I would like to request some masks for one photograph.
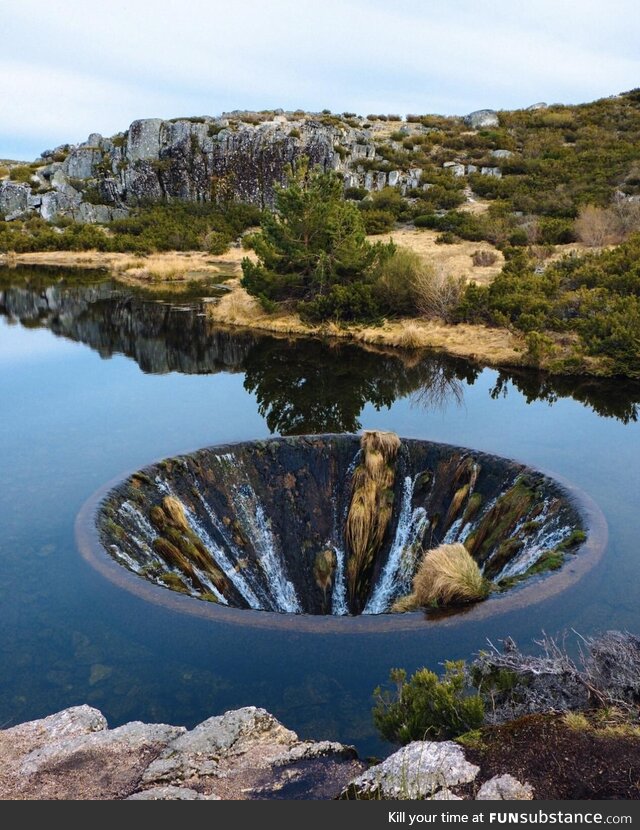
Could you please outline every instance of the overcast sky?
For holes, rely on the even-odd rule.
[[[0,0],[0,158],[34,158],[44,149],[61,143],[83,141],[91,131],[109,135],[126,128],[134,118],[218,114],[223,110],[276,108],[341,111],[463,114],[478,108],[518,108],[539,101],[571,103],[583,102],[640,86],[640,2],[634,0],[530,0],[526,5],[509,0],[241,0],[109,0],[105,3],[88,3],[84,0]]]

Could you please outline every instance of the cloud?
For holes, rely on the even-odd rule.
[[[498,0],[486,5],[468,0],[397,0],[392,6],[385,0],[326,0],[320,5],[309,0],[246,0],[242,3],[160,0],[151,3],[116,0],[90,14],[84,0],[67,0],[60,5],[41,0],[23,0],[4,13],[4,33],[0,72],[12,81],[0,90],[0,157],[7,155],[2,143],[13,137],[13,146],[43,146],[84,137],[93,130],[109,133],[125,128],[135,117],[215,114],[225,109],[274,107],[342,110],[461,113],[483,106],[520,107],[538,100],[573,102],[588,100],[636,86],[640,71],[637,43],[640,32],[640,15],[634,2],[615,0],[605,5],[594,0],[533,0],[525,5]]]

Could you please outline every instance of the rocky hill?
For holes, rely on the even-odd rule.
[[[83,143],[47,150],[32,164],[3,163],[0,167],[0,214],[9,220],[38,215],[47,220],[69,217],[83,223],[103,223],[125,216],[133,205],[166,200],[204,201],[232,199],[262,207],[273,203],[274,184],[284,182],[287,167],[306,157],[311,165],[341,173],[347,194],[357,199],[390,186],[415,200],[425,200],[424,208],[452,209],[476,192],[483,196],[510,200],[516,210],[553,215],[575,215],[576,201],[607,201],[617,192],[620,198],[638,198],[640,113],[636,92],[576,107],[536,105],[516,112],[477,111],[465,117],[367,115],[272,111],[259,113],[236,111],[217,117],[136,120],[123,132],[109,138],[93,133]]]
[[[65,145],[45,152],[33,166],[27,182],[7,181],[0,182],[0,209],[9,220],[31,212],[49,220],[61,215],[71,216],[81,222],[105,222],[125,215],[128,206],[142,202],[176,199],[202,201],[231,194],[239,200],[261,206],[272,203],[274,183],[283,183],[287,166],[306,156],[312,165],[345,173],[345,185],[373,190],[389,185],[417,186],[423,170],[364,171],[361,161],[373,162],[376,157],[375,137],[384,139],[388,131],[388,122],[367,123],[363,118],[344,119],[330,116],[276,112],[272,114],[230,113],[218,118],[203,117],[166,121],[155,119],[134,121],[126,132],[107,138],[95,133],[78,146]],[[420,123],[412,131],[423,131]]]

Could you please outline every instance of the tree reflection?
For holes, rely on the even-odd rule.
[[[465,383],[474,383],[479,371],[468,364],[432,356],[403,355],[397,352],[365,350],[354,345],[313,340],[282,341],[268,338],[251,350],[244,363],[246,389],[256,394],[260,412],[271,431],[287,435],[329,432],[354,432],[361,428],[359,417],[365,405],[372,404],[377,410],[390,406],[398,399],[413,394],[417,403],[428,408],[443,408],[448,402],[461,403]]]
[[[506,397],[511,386],[520,392],[528,404],[540,400],[545,401],[552,405],[562,398],[572,398],[589,407],[600,416],[614,418],[626,424],[638,421],[640,409],[640,382],[626,378],[617,378],[601,379],[585,376],[549,376],[535,371],[501,371],[490,393],[492,398]]]
[[[272,432],[287,434],[357,431],[361,425],[359,418],[367,403],[379,410],[404,397],[431,411],[462,403],[465,385],[473,385],[481,370],[467,362],[431,354],[378,348],[366,348],[342,341],[292,340],[216,327],[207,319],[203,305],[189,293],[169,295],[171,302],[158,302],[158,295],[115,283],[103,272],[62,269],[21,268],[0,270],[0,314],[29,328],[46,327],[56,335],[87,344],[106,358],[119,352],[135,360],[143,371],[156,374],[175,371],[185,374],[213,374],[217,372],[245,372],[245,388],[256,395],[260,411]],[[582,376],[551,376],[527,369],[500,370],[490,395],[494,398],[505,396],[512,387],[529,403],[541,400],[553,405],[561,398],[573,398],[601,416],[615,418],[625,424],[640,420],[640,382],[624,378],[604,379]],[[208,291],[200,285],[195,294]]]

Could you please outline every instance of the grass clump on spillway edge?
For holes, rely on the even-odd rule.
[[[392,515],[393,503],[393,487],[395,479],[395,460],[401,444],[399,437],[393,432],[366,431],[361,438],[362,463],[356,468],[353,476],[351,501],[347,518],[345,535],[349,557],[347,565],[347,574],[350,600],[353,605],[364,600],[367,594],[371,567],[381,546]]]
[[[480,601],[488,597],[491,587],[489,581],[483,577],[477,564],[461,543],[441,545],[437,548],[426,552],[413,579],[413,593],[401,598],[395,602],[392,608],[393,612],[402,612],[414,610],[420,607],[459,605]]]
[[[327,598],[327,591],[331,588],[337,561],[335,551],[328,549],[317,554],[314,564],[313,573],[316,584],[322,591],[325,603]]]
[[[208,579],[223,596],[228,592],[229,585],[226,577],[213,561],[209,553],[198,536],[191,529],[187,520],[184,506],[180,500],[172,496],[165,496],[160,505],[153,505],[149,512],[149,519],[160,535],[154,540],[153,548],[169,567],[177,569],[201,598],[209,599],[211,592],[205,583]],[[162,581],[175,590],[180,590],[176,581],[185,582],[176,574],[172,574],[172,579]]]

